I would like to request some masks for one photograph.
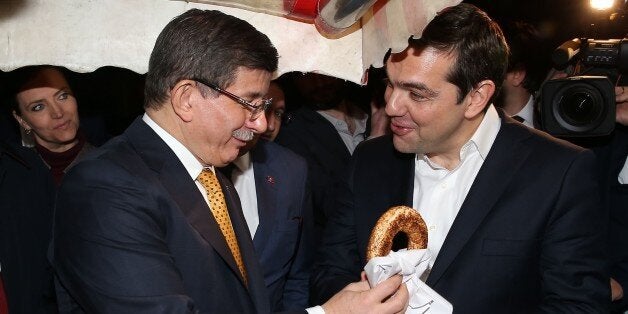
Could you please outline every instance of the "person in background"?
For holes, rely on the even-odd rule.
[[[270,83],[268,92],[266,97],[273,100],[272,104],[266,113],[268,126],[266,132],[261,134],[261,138],[267,141],[274,141],[280,131],[283,120],[284,115],[286,111],[286,107],[285,94],[281,85],[275,80]]]
[[[92,147],[79,130],[79,120],[76,101],[62,69],[51,66],[31,66],[16,70],[8,74],[8,103],[12,114],[21,129],[22,143],[29,147],[12,147],[15,153],[3,156],[4,176],[0,183],[0,262],[10,313],[57,313],[57,306],[53,280],[53,270],[46,257],[51,235],[55,193],[67,170],[79,160]]]
[[[607,313],[610,305],[610,289],[605,247],[609,213],[600,205],[593,152],[555,138],[517,122],[491,104],[503,81],[507,70],[508,47],[499,26],[481,10],[470,4],[463,3],[442,10],[425,28],[420,38],[410,38],[408,49],[391,55],[385,63],[389,81],[386,92],[386,112],[391,118],[392,136],[383,136],[364,142],[354,153],[347,182],[342,185],[337,207],[328,222],[314,270],[312,292],[321,301],[360,275],[364,264],[369,235],[378,218],[391,206],[406,205],[418,211],[425,221],[428,231],[429,268],[422,276],[429,286],[452,304],[454,312],[473,313]]]
[[[268,313],[272,310],[263,274],[237,194],[232,184],[216,167],[224,167],[236,159],[242,147],[266,130],[266,117],[263,113],[272,102],[265,98],[272,74],[278,67],[277,51],[268,38],[247,22],[218,11],[191,9],[172,19],[159,34],[149,60],[145,84],[145,113],[131,124],[123,134],[109,141],[75,166],[65,177],[57,197],[51,259],[61,283],[76,304],[73,312],[103,313]],[[397,276],[370,290],[366,282],[352,283],[327,303],[308,310],[328,313],[363,312],[394,313],[402,310],[408,299],[408,291]]]
[[[292,150],[304,158],[308,164],[308,170],[312,193],[316,239],[319,239],[332,206],[338,180],[344,177],[352,154],[356,146],[368,137],[368,116],[352,100],[350,90],[350,83],[338,78],[313,73],[297,74],[293,76],[296,88],[300,97],[297,101],[289,99],[290,103],[300,102],[301,108],[289,113],[286,121],[276,139],[277,143]]]
[[[529,127],[535,128],[535,95],[539,89],[540,85],[549,69],[549,51],[544,51],[541,37],[534,26],[522,21],[509,21],[503,25],[504,34],[510,50],[508,62],[508,69],[502,85],[495,102],[496,106],[502,108],[506,114],[514,118]]]
[[[267,131],[257,135],[240,150],[239,157],[228,167],[224,169],[236,188],[241,201],[244,217],[248,226],[270,296],[271,306],[274,311],[301,309],[307,307],[309,298],[309,280],[314,252],[313,241],[313,223],[310,191],[307,182],[307,165],[304,159],[290,150],[271,141],[281,127],[281,119],[285,109],[285,98],[280,86],[273,81],[266,96],[274,102],[265,113],[268,124]]]
[[[594,150],[598,157],[601,184],[602,202],[610,209],[609,248],[611,263],[611,283],[612,313],[624,313],[628,308],[628,302],[624,292],[628,287],[628,239],[626,235],[628,231],[628,111],[628,86],[616,86],[615,90],[616,102],[616,126],[608,142]]]

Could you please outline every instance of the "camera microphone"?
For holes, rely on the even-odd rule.
[[[556,48],[551,57],[554,64],[557,68],[562,68],[567,65],[572,58],[579,53],[581,46],[581,41],[578,37],[573,39],[565,42],[557,48]]]

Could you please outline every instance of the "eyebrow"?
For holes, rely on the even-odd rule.
[[[57,92],[52,95],[55,97],[59,95],[59,94],[64,92],[68,93],[72,93],[70,92],[70,88],[67,86],[62,86]],[[27,107],[37,103],[44,102],[45,100],[45,98],[41,98],[41,99],[34,100],[30,102],[25,105]]]
[[[398,85],[407,90],[415,90],[420,91],[425,93],[430,97],[435,97],[439,95],[439,92],[428,87],[424,83],[416,82],[399,82]]]

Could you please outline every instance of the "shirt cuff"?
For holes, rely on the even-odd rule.
[[[309,314],[325,314],[325,312],[322,306],[314,306],[316,307],[307,308],[306,311]]]

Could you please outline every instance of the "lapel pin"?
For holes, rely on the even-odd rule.
[[[270,185],[274,185],[275,181],[274,177],[270,176],[267,176],[266,179],[267,183],[272,184]]]

